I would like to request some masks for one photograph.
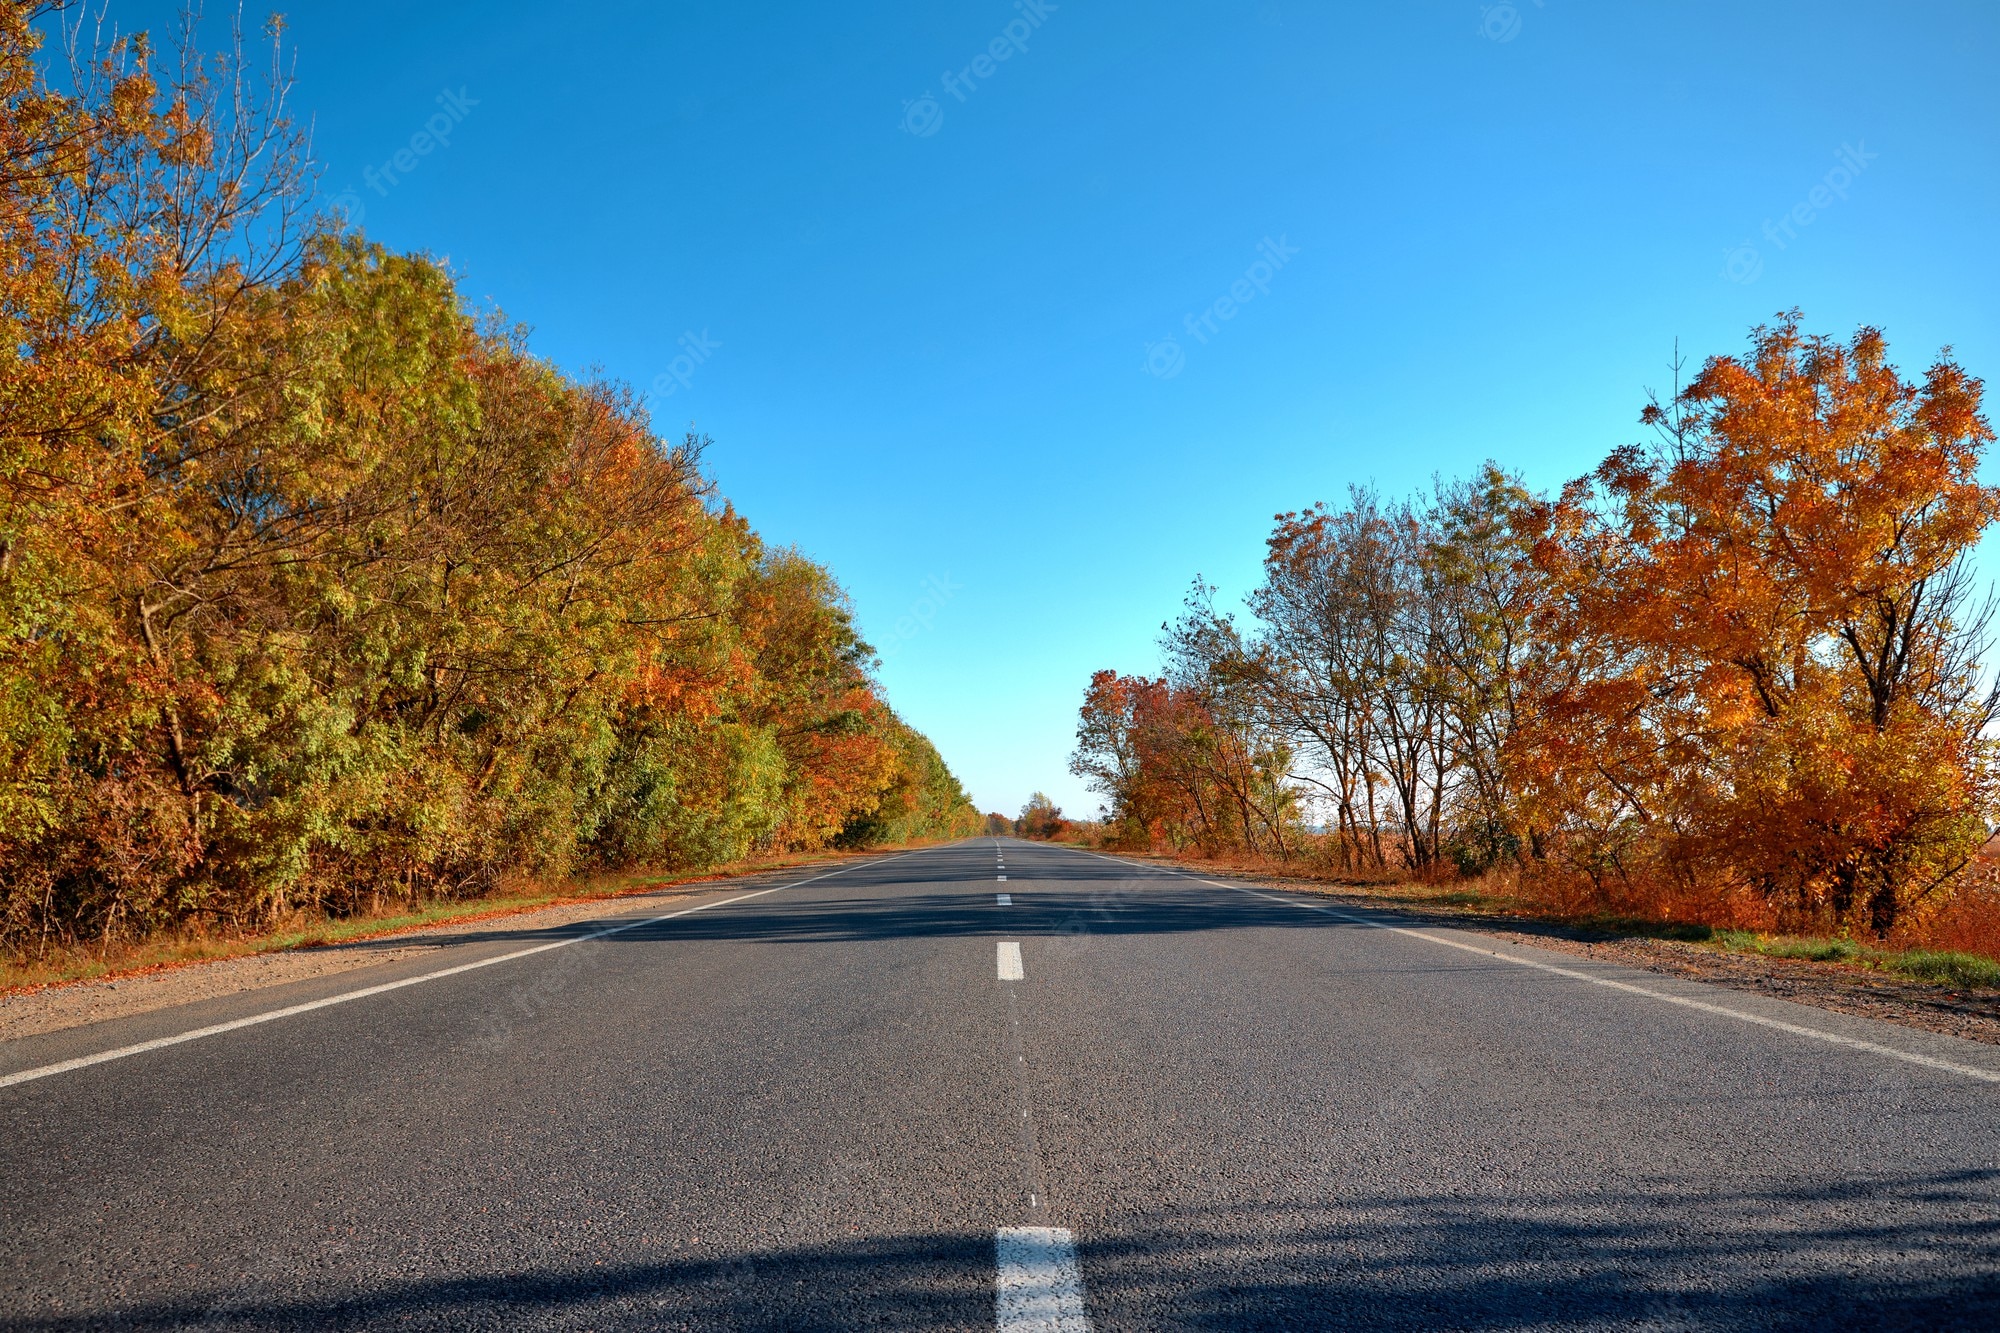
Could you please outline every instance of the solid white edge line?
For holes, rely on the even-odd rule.
[[[996,950],[998,979],[1005,981],[1017,981],[1025,979],[1020,943],[1016,942],[998,942]]]
[[[1082,1280],[1072,1233],[1068,1229],[1048,1227],[1002,1227],[996,1231],[996,1326],[1000,1333],[1087,1333],[1091,1326],[1084,1305]]]
[[[377,995],[648,926],[813,883],[867,865],[879,865],[935,848],[921,848],[879,860],[843,867],[807,879],[704,904],[661,915],[623,923],[580,936],[534,946],[443,969],[139,1043],[0,1076],[0,1089],[233,1031]]]
[[[1330,906],[1264,892],[1239,885],[1204,879],[1188,872],[1167,869],[1167,873],[1277,903],[1325,914],[1352,924],[1390,932],[1606,988],[1665,1002],[1670,1004],[1970,1078],[1977,1081],[2000,1084],[2000,1071],[1988,1070],[1814,1028],[1510,954],[1407,927],[1393,925],[1345,912]],[[1164,867],[1127,862],[1119,858],[1083,853],[1159,874]]]

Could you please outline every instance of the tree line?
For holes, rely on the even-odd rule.
[[[1021,808],[1019,816],[1011,818],[1000,812],[989,812],[985,817],[985,831],[992,836],[1012,836],[1037,840],[1053,840],[1073,831],[1075,822],[1064,818],[1062,811],[1046,793],[1035,791]]]
[[[1278,515],[1244,619],[1221,611],[1201,581],[1163,637],[1164,672],[1154,677],[1098,672],[1085,693],[1071,768],[1106,796],[1114,835],[1129,844],[1321,859],[1337,870],[1445,876],[1502,869],[1573,908],[1663,910],[1720,922],[1892,932],[1946,903],[1987,836],[1995,802],[1992,726],[2000,699],[1985,667],[1993,602],[1973,575],[1972,549],[2000,510],[2000,491],[1977,478],[1992,431],[1982,412],[1982,384],[1944,354],[1917,380],[1896,370],[1881,332],[1865,327],[1846,340],[1805,333],[1796,311],[1754,331],[1747,355],[1711,357],[1691,380],[1641,412],[1650,434],[1551,496],[1497,465],[1399,501],[1358,486],[1341,502]]]
[[[553,877],[606,866],[703,867],[762,850],[810,849],[975,832],[982,821],[932,746],[883,702],[847,599],[825,568],[759,537],[702,472],[703,438],[661,439],[628,388],[570,376],[530,353],[523,330],[469,308],[439,261],[388,251],[313,209],[313,170],[291,120],[277,32],[268,67],[238,42],[218,57],[185,44],[164,59],[141,34],[95,46],[51,4],[0,7],[0,807],[0,944],[138,935],[182,926],[251,926],[300,909],[338,913],[490,890],[509,872]]]

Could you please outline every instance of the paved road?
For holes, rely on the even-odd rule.
[[[617,933],[0,1088],[0,1327],[23,1330],[186,1327],[939,1328],[1071,1327],[1079,1301],[1094,1328],[2000,1327],[2000,1050],[1435,929],[1399,933],[1394,914],[1335,915],[1292,899],[1048,846],[981,840],[856,865],[806,884],[644,925],[606,917]],[[0,1045],[4,1076],[590,933],[581,926],[537,936],[502,921],[452,954]]]

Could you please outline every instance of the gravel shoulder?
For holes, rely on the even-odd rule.
[[[612,915],[633,914],[669,901],[722,891],[741,891],[808,875],[837,863],[840,858],[764,871],[704,879],[496,914],[482,913],[452,921],[361,937],[341,944],[300,947],[220,960],[180,964],[0,995],[0,1042],[121,1018],[165,1008],[366,968],[445,953],[471,936],[490,938],[498,922],[527,934]]]

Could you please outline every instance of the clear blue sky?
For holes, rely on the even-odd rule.
[[[1880,324],[1911,371],[1949,342],[1973,373],[2000,378],[2000,4],[1978,3],[1546,3],[1118,0],[564,5],[313,0],[287,10],[329,194],[351,190],[375,239],[448,257],[469,292],[531,325],[541,354],[656,390],[656,426],[712,434],[714,475],[765,535],[828,563],[851,591],[893,703],[936,741],[983,808],[1016,809],[1037,786],[1084,814],[1097,804],[1065,770],[1077,702],[1091,669],[1152,670],[1158,628],[1198,573],[1235,598],[1252,585],[1271,516],[1369,481],[1399,492],[1494,457],[1551,487],[1633,438],[1647,387],[1665,388],[1675,338],[1692,358],[1739,350],[1751,325],[1796,305],[1816,331]],[[381,193],[363,175],[409,145],[448,89],[473,103],[439,146]],[[898,640],[898,618],[938,600],[927,629]],[[1214,305],[1247,279],[1253,297],[1223,318]],[[114,0],[113,13],[144,21],[155,5]],[[675,367],[689,333],[710,345]]]

